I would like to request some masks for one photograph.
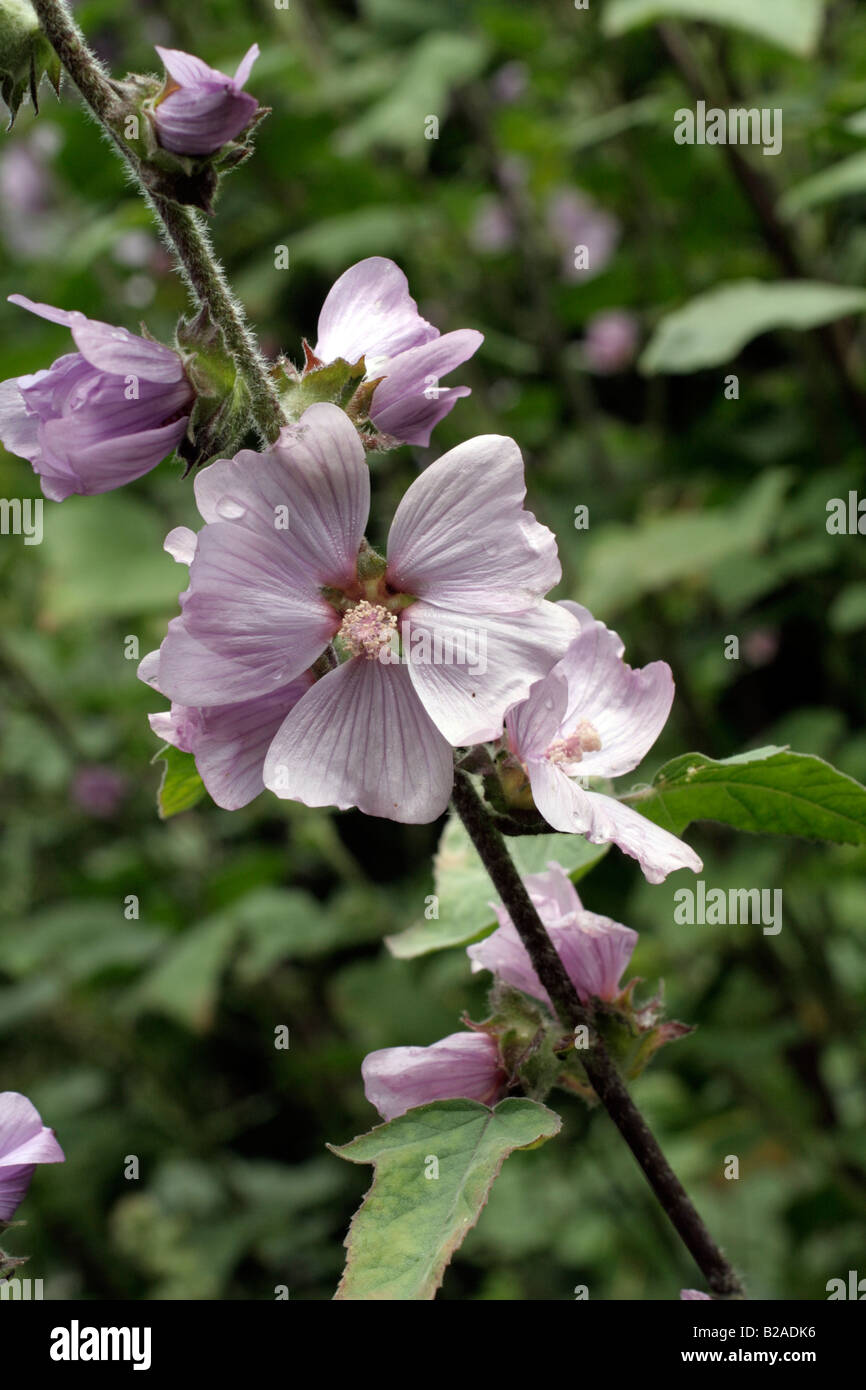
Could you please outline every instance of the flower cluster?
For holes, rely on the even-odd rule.
[[[491,904],[500,925],[488,937],[466,949],[474,972],[488,970],[494,979],[492,1018],[468,1031],[451,1035],[428,1047],[392,1047],[369,1053],[361,1068],[367,1097],[386,1121],[432,1100],[466,1098],[493,1105],[516,1083],[536,1091],[557,1084],[591,1096],[571,1038],[562,1039],[551,1003],[507,910],[500,904]],[[629,1075],[636,1075],[659,1047],[690,1030],[675,1022],[660,1022],[660,1000],[636,1008],[632,997],[637,980],[621,983],[639,936],[633,929],[585,909],[563,866],[551,861],[546,872],[525,878],[527,891],[574,987]],[[540,1012],[529,1000],[542,1003]]]

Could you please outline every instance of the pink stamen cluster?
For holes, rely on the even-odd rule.
[[[390,646],[397,624],[396,615],[387,611],[384,607],[362,600],[346,613],[338,635],[352,656],[362,656],[370,660],[379,658],[381,652]]]

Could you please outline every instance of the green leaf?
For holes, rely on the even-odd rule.
[[[492,1110],[472,1100],[443,1101],[416,1108],[341,1147],[327,1146],[338,1156],[356,1163],[373,1163],[375,1170],[373,1183],[352,1222],[346,1242],[349,1258],[335,1298],[342,1300],[433,1300],[452,1256],[477,1220],[504,1161],[514,1150],[530,1148],[559,1133],[561,1118],[541,1104],[523,1098],[508,1098]],[[431,1158],[437,1159],[438,1177],[429,1177]]]
[[[770,746],[717,762],[698,753],[685,754],[665,764],[656,775],[651,786],[629,794],[626,800],[644,815],[678,835],[694,820],[714,820],[751,833],[788,835],[843,844],[866,844],[866,788],[818,757]]]
[[[338,148],[343,155],[354,158],[376,147],[382,147],[429,152],[435,142],[425,137],[425,121],[432,112],[443,120],[448,110],[450,94],[455,87],[470,80],[482,71],[488,57],[488,43],[481,35],[464,31],[459,33],[437,32],[425,35],[402,61],[386,95],[343,129],[337,137]]]
[[[386,938],[386,943],[394,956],[405,960],[449,947],[468,944],[490,934],[497,924],[490,903],[497,896],[489,878],[459,817],[452,813],[444,829],[434,861],[434,891],[437,898],[438,918],[418,922],[397,935]],[[581,836],[553,833],[509,838],[509,848],[521,875],[543,872],[551,859],[559,862],[575,883],[606,854],[607,846],[593,846]]]
[[[608,37],[615,37],[639,26],[667,19],[685,19],[730,25],[772,42],[798,55],[809,57],[816,49],[823,17],[823,0],[745,0],[607,0],[602,16],[602,30]]]
[[[151,760],[164,762],[164,769],[157,797],[160,819],[167,819],[196,805],[206,794],[206,789],[196,769],[193,755],[166,744]]]
[[[218,999],[220,983],[234,948],[237,932],[235,922],[227,915],[219,915],[202,922],[184,933],[159,963],[145,978],[127,1002],[132,1012],[153,1009],[172,1018],[192,1031],[203,1032],[210,1028]]]
[[[858,151],[798,184],[787,192],[780,202],[780,210],[785,217],[792,217],[803,211],[844,196],[866,193],[866,151]]]
[[[110,615],[126,617],[172,609],[187,578],[186,567],[177,565],[162,549],[166,526],[156,509],[138,497],[109,493],[97,496],[71,497],[46,511],[42,550],[46,567],[44,618],[58,626],[81,619],[91,620]]]
[[[756,280],[743,280],[716,287],[661,319],[638,364],[644,373],[688,373],[730,362],[748,342],[762,333],[783,328],[802,330],[813,328],[866,309],[866,290],[813,281],[764,282]]]
[[[594,612],[604,613],[607,618],[646,595],[694,576],[712,578],[714,567],[742,559],[759,550],[777,526],[781,500],[790,483],[790,475],[784,470],[763,471],[735,505],[697,508],[647,518],[629,526],[616,523],[604,524],[587,538],[580,565],[578,589],[582,602]]]

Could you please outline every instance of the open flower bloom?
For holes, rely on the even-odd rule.
[[[496,1041],[484,1032],[466,1032],[451,1034],[431,1046],[407,1046],[382,1049],[369,1054],[361,1065],[366,1097],[385,1120],[390,1120],[415,1107],[439,1100],[454,1099],[473,1099],[491,1106],[497,1102],[506,1089],[507,1075],[502,1065]]]
[[[0,1221],[9,1221],[26,1194],[37,1164],[64,1162],[65,1156],[52,1130],[44,1126],[38,1112],[30,1100],[17,1092],[2,1092],[0,1096]]]
[[[255,43],[242,60],[233,78],[211,68],[199,58],[182,51],[155,47],[170,78],[165,94],[158,99],[153,109],[153,121],[159,142],[164,148],[179,155],[202,156],[213,153],[234,138],[250,124],[258,109],[257,99],[242,90],[260,51]]]
[[[635,931],[608,918],[588,911],[583,907],[574,886],[560,864],[551,860],[545,873],[527,876],[523,882],[582,1002],[594,997],[611,1002],[620,992],[620,980],[639,938]],[[550,1000],[533,967],[529,956],[506,909],[493,904],[500,926],[489,937],[467,948],[474,973],[486,969],[506,984],[550,1005]]]
[[[482,333],[465,328],[441,335],[437,328],[421,317],[409,291],[406,276],[393,261],[380,257],[370,257],[349,268],[333,285],[326,298],[319,317],[315,356],[325,364],[340,358],[353,365],[364,357],[366,380],[382,379],[373,394],[370,418],[379,431],[403,442],[427,446],[433,427],[452,409],[457,399],[471,394],[468,386],[440,387],[439,379],[473,356],[483,340]]]
[[[580,619],[581,632],[547,677],[534,686],[527,700],[509,711],[506,721],[506,743],[511,754],[526,770],[536,808],[555,830],[583,834],[594,844],[611,842],[639,862],[648,882],[659,883],[671,872],[684,866],[700,872],[702,860],[683,842],[613,797],[583,787],[577,779],[615,778],[634,769],[655,742],[668,717],[675,689],[670,668],[661,660],[635,671],[622,661],[624,648],[620,638],[576,604],[565,604]]]
[[[69,327],[79,352],[59,358],[49,369],[0,383],[0,440],[9,451],[29,460],[40,478],[44,496],[59,502],[72,494],[96,494],[118,488],[151,470],[177,446],[185,433],[194,395],[178,354],[169,348],[73,311],[68,312],[15,295],[9,300],[43,318]]]
[[[270,743],[264,763],[264,784],[278,795],[314,806],[334,805],[405,822],[429,822],[445,810],[453,783],[452,747],[500,737],[506,708],[524,695],[565,651],[578,626],[570,611],[541,597],[560,577],[554,536],[521,507],[525,492],[521,454],[512,440],[494,435],[471,440],[440,458],[410,485],[390,528],[387,563],[362,546],[369,505],[369,471],[357,430],[336,405],[315,404],[262,455],[249,450],[205,468],[195,479],[197,504],[206,524],[199,534],[174,533],[169,543],[190,557],[190,588],[181,596],[182,616],[171,623],[157,660],[149,656],[141,673],[178,705],[198,711],[243,704],[253,719],[253,701],[283,701],[289,688],[314,666],[319,677],[287,712]],[[245,714],[221,711],[219,719],[246,718]],[[186,741],[201,755],[194,731]],[[334,640],[344,660],[335,664]]]

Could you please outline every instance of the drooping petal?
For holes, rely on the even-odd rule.
[[[369,513],[370,478],[364,450],[354,426],[337,406],[323,402],[309,407],[295,425],[284,427],[276,443],[262,454],[246,449],[231,459],[218,460],[200,472],[195,479],[196,502],[205,522],[229,519],[237,526],[253,529],[269,539],[276,537],[285,551],[286,563],[316,589],[324,585],[342,587],[354,580],[358,553]],[[288,527],[282,525],[286,508]]]
[[[588,720],[600,736],[601,748],[584,752],[580,764],[580,776],[616,777],[635,768],[655,742],[667,721],[674,695],[674,683],[669,666],[661,660],[634,670],[622,660],[622,644],[617,634],[608,630],[601,622],[583,620],[580,632],[557,667],[568,683],[568,701],[559,735],[564,738],[582,718]]]
[[[404,610],[400,632],[412,682],[429,716],[452,745],[465,746],[500,736],[507,708],[525,697],[534,683],[546,675],[574,634],[574,619],[558,605],[542,601],[519,613],[483,615],[451,610],[431,603],[419,602]]]
[[[382,1049],[369,1054],[361,1065],[365,1094],[384,1119],[390,1120],[413,1108],[436,1100],[466,1098],[492,1105],[503,1091],[507,1078],[500,1061],[497,1044],[488,1034],[479,1032],[464,1032],[450,1035],[428,1047],[411,1046]]]
[[[468,612],[513,612],[528,607],[558,582],[561,572],[554,535],[521,506],[525,496],[523,461],[516,443],[506,436],[479,436],[449,451],[426,469],[410,486],[396,510],[388,541],[388,579],[394,589]]]
[[[450,411],[457,399],[470,394],[469,387],[440,387],[439,380],[474,354],[483,340],[483,335],[474,330],[464,329],[451,332],[408,350],[389,360],[382,370],[386,375],[374,392],[370,417],[379,430],[398,439],[421,446],[428,446],[433,427]]]
[[[170,384],[184,380],[183,364],[178,354],[163,344],[144,339],[120,327],[89,319],[80,311],[64,311],[45,304],[32,301],[21,295],[8,296],[9,301],[45,319],[68,327],[81,354],[91,365],[103,371],[118,375],[138,377],[146,381]]]
[[[453,783],[453,754],[416,697],[405,666],[357,657],[342,664],[317,681],[288,716],[273,741],[265,763],[264,784],[282,798],[299,800],[309,806],[355,807],[367,814],[410,824],[434,821],[446,808]]]
[[[541,814],[553,828],[564,832],[582,834],[593,844],[614,843],[626,854],[638,861],[649,883],[659,883],[670,873],[685,866],[699,873],[703,862],[688,845],[621,802],[600,793],[585,790],[559,768],[543,760],[531,762],[528,767],[534,802]]]
[[[340,276],[327,295],[319,317],[315,354],[325,363],[340,358],[354,364],[364,356],[368,373],[373,376],[377,359],[389,358],[438,336],[438,330],[418,313],[417,304],[411,296],[405,274],[393,261],[382,257],[369,257],[351,267]]]

